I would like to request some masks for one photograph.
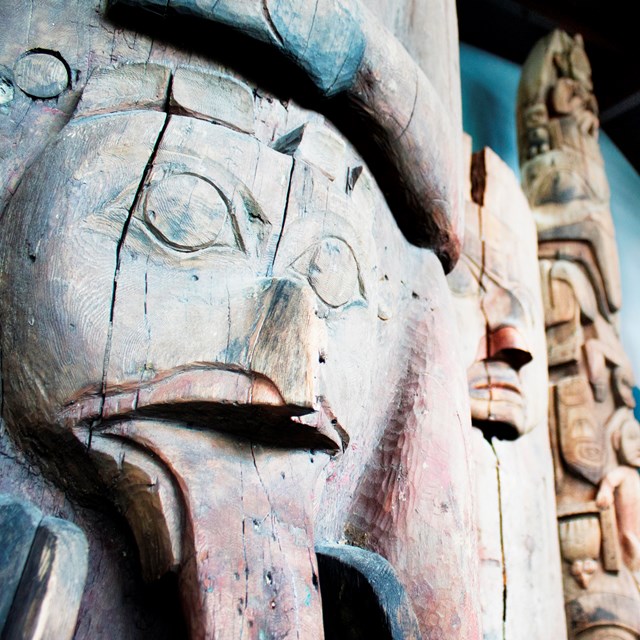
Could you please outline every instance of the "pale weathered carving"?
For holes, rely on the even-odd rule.
[[[638,449],[634,443],[640,426],[633,419],[632,374],[618,337],[616,313],[620,306],[619,269],[609,205],[609,190],[597,141],[598,121],[590,68],[580,37],[572,38],[558,30],[537,44],[524,67],[519,92],[518,117],[523,184],[535,214],[539,235],[539,255],[546,320],[550,374],[550,431],[554,450],[559,526],[569,638],[640,638],[640,595],[631,573],[637,571],[637,532],[640,519],[636,466]]]
[[[541,568],[560,565],[554,514],[553,469],[545,414],[548,383],[543,313],[538,270],[536,230],[533,215],[514,174],[489,148],[471,155],[471,144],[468,138],[468,170],[465,238],[461,260],[448,278],[461,335],[462,359],[467,368],[472,424],[479,430],[472,444],[478,497],[480,572],[483,636],[486,640],[523,637],[561,637],[565,627],[560,576]]]
[[[467,364],[473,424],[493,436],[512,439],[529,431],[541,421],[537,399],[546,386],[543,362],[530,365],[535,341],[540,342],[542,323],[537,306],[538,286],[537,262],[531,248],[535,246],[535,231],[528,207],[509,171],[490,149],[474,154],[470,169],[471,193],[466,205],[465,242],[462,261],[447,279],[454,294],[462,341],[462,359]],[[519,240],[524,225],[529,227],[529,243]]]
[[[624,563],[633,572],[636,582],[640,583],[640,519],[638,515],[640,500],[640,476],[638,472],[640,465],[640,425],[625,406],[618,410],[618,415],[610,422],[614,423],[615,429],[611,434],[611,440],[619,466],[613,468],[607,472],[600,484],[596,498],[596,504],[602,510],[613,506],[616,518],[619,538]]]
[[[456,339],[442,262],[453,260],[458,240],[448,213],[427,236],[435,251],[415,246],[405,238],[371,174],[346,140],[316,115],[279,100],[214,63],[186,64],[188,55],[172,51],[134,57],[123,44],[125,64],[94,69],[71,118],[56,121],[61,131],[42,154],[34,141],[30,168],[11,187],[13,194],[3,217],[2,290],[3,414],[13,438],[75,499],[104,499],[124,516],[135,538],[143,574],[148,581],[175,572],[191,637],[323,637],[322,604],[315,544],[346,542],[343,564],[368,556],[372,579],[385,557],[401,592],[394,599],[377,597],[384,611],[394,602],[406,633],[478,635],[475,535],[467,453],[468,425],[464,373],[448,348]],[[406,116],[407,133],[397,140],[423,159],[420,189],[453,185],[441,204],[430,195],[420,204],[454,214],[458,175],[435,144],[441,135],[433,120]],[[411,158],[385,148],[376,152],[401,175]],[[389,95],[382,98],[401,111],[409,94]],[[430,162],[447,180],[442,184],[425,169]],[[388,123],[381,140],[398,133],[398,123]],[[400,46],[383,30],[380,37],[393,51]],[[434,127],[426,138],[414,133],[412,127]]]

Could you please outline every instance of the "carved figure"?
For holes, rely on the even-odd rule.
[[[543,312],[538,269],[536,228],[532,212],[512,170],[488,148],[473,154],[468,140],[465,237],[461,259],[447,279],[452,290],[461,339],[463,362],[467,370],[472,422],[476,435],[472,442],[478,505],[480,573],[483,637],[487,640],[500,637],[562,637],[565,628],[561,580],[558,573],[540,571],[539,567],[557,567],[560,563],[556,529],[552,458],[546,423],[546,391],[548,384]]]
[[[526,368],[532,360],[534,345],[540,341],[541,318],[535,316],[538,284],[537,263],[530,248],[535,246],[533,223],[529,225],[531,236],[529,246],[519,238],[530,214],[526,201],[519,193],[519,188],[500,160],[488,148],[473,155],[470,169],[471,199],[466,202],[465,242],[461,260],[448,278],[454,297],[462,341],[462,358],[467,370],[473,424],[491,437],[513,439],[531,430],[539,421],[536,406],[536,399],[546,384],[543,364]],[[538,370],[534,376],[526,374],[533,369]]]
[[[638,518],[638,506],[640,502],[640,476],[637,472],[640,468],[640,425],[626,407],[618,411],[620,425],[611,435],[612,445],[619,465],[609,470],[601,481],[596,498],[596,505],[603,510],[614,505],[623,560],[638,582],[638,573],[640,569],[640,518]]]
[[[581,40],[558,31],[539,42],[525,64],[519,89],[518,118],[523,184],[538,223],[540,267],[547,329],[550,382],[550,429],[555,461],[556,489],[569,638],[640,638],[639,594],[630,572],[635,570],[634,545],[640,514],[639,503],[631,504],[631,495],[636,489],[627,460],[633,459],[632,441],[638,427],[632,417],[632,372],[619,340],[616,313],[621,305],[619,271],[609,204],[609,190],[597,141],[598,121],[589,65]]]
[[[3,216],[2,273],[3,414],[13,438],[42,465],[47,474],[78,500],[100,498],[115,505],[133,532],[147,580],[175,571],[191,637],[323,637],[323,626],[316,544],[344,541],[387,558],[405,595],[397,601],[416,611],[402,616],[408,632],[478,633],[475,549],[463,543],[475,535],[466,451],[468,426],[463,372],[447,349],[455,340],[443,267],[452,265],[458,240],[454,226],[457,177],[430,138],[411,133],[428,120],[403,120],[411,146],[423,164],[411,179],[422,203],[413,221],[424,232],[408,242],[358,154],[316,115],[284,103],[217,69],[171,64],[129,64],[94,70],[72,118],[24,174]],[[414,160],[383,145],[379,153],[391,166]],[[423,79],[418,83],[427,94],[422,109],[440,109]],[[391,120],[381,123],[383,141],[398,132]],[[431,165],[446,177],[446,185],[426,170]]]

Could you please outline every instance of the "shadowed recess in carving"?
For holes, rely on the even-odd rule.
[[[398,578],[392,565],[377,553],[349,545],[319,544],[316,548],[322,591],[323,613],[326,638],[333,640],[362,640],[374,638],[378,640],[421,640],[421,635],[416,617],[406,592]]]

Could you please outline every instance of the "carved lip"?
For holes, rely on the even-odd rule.
[[[348,437],[333,415],[327,403],[319,397],[313,405],[303,406],[286,403],[276,385],[264,375],[226,365],[206,365],[190,365],[159,373],[153,379],[145,381],[136,380],[108,387],[104,396],[95,388],[80,394],[58,413],[58,419],[62,426],[73,429],[81,424],[92,425],[99,430],[123,418],[162,418],[207,429],[234,432],[251,437],[256,436],[269,442],[282,442],[335,449],[346,448]]]
[[[523,394],[522,390],[519,385],[509,384],[511,383],[495,382],[490,382],[488,379],[482,382],[478,382],[471,385],[471,389],[477,391],[492,390],[499,389],[509,391],[518,395],[522,396]]]
[[[524,402],[524,392],[518,375],[516,371],[510,367],[498,366],[490,361],[482,363],[482,373],[478,372],[477,364],[473,366],[475,375],[469,378],[469,391],[472,396],[479,399],[506,399],[510,398],[518,402]],[[514,396],[518,396],[517,400]]]
[[[526,426],[526,409],[527,401],[517,371],[503,361],[489,361],[477,361],[469,370],[469,387],[472,423],[484,431],[503,439],[513,439],[523,432]]]

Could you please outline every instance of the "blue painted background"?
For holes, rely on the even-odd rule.
[[[460,58],[461,69],[464,130],[472,136],[474,151],[489,145],[519,176],[515,118],[516,96],[520,73],[519,66],[467,45],[461,45]],[[640,260],[637,255],[640,248],[640,176],[605,134],[601,132],[601,146],[612,194],[611,204],[619,251],[622,279],[623,303],[621,314],[621,332],[623,345],[632,362],[637,380],[640,373],[640,333],[635,322],[640,318]],[[636,399],[640,405],[640,390],[636,389]],[[640,418],[640,406],[636,406],[636,417]]]

